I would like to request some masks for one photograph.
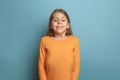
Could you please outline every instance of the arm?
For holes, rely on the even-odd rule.
[[[40,51],[38,52],[40,52],[39,56],[38,65],[39,75],[39,79],[42,80],[46,80],[45,65],[44,66],[45,62],[45,55],[46,51],[44,45],[43,40],[41,40],[40,45]]]
[[[74,64],[73,73],[72,80],[78,80],[79,79],[80,71],[80,45],[78,37],[77,40],[74,42],[76,42],[74,52]]]

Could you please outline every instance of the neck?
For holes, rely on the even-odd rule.
[[[55,34],[55,38],[60,39],[62,39],[66,37],[66,34]]]

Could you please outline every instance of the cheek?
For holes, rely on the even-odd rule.
[[[52,26],[58,25],[54,22],[52,22]]]
[[[54,30],[56,28],[56,24],[54,23],[50,24],[53,26],[51,26]]]
[[[63,25],[67,27],[68,27],[68,23],[64,23]]]

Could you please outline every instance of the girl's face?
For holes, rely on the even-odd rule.
[[[52,23],[52,29],[54,30],[55,34],[62,35],[62,34],[66,34],[66,29],[69,29],[69,24],[67,18],[64,14],[59,12],[55,12],[53,16]]]

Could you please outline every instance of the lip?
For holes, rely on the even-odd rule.
[[[62,26],[56,26],[56,28],[60,29],[64,27]]]

